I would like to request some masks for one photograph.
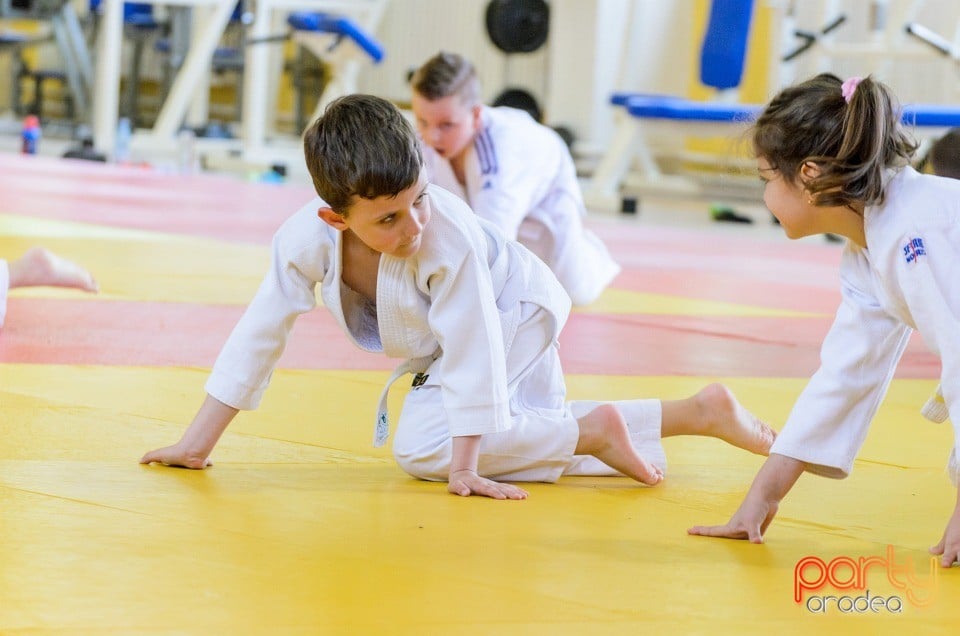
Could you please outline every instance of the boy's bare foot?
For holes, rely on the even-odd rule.
[[[53,286],[75,288],[96,293],[100,288],[90,273],[75,263],[59,256],[42,247],[35,247],[30,249],[20,258],[9,263],[10,288],[34,286]]]
[[[721,384],[715,383],[707,386],[694,396],[694,400],[700,410],[703,429],[701,434],[716,437],[738,447],[760,455],[768,455],[777,433],[766,424],[754,416],[741,405],[729,389]]]
[[[636,480],[649,485],[655,485],[664,479],[662,471],[639,456],[631,442],[626,422],[617,408],[611,404],[602,404],[577,420],[580,426],[580,435],[575,453],[582,455],[592,455],[616,470]]]

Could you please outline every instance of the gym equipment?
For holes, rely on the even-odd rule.
[[[651,94],[615,93],[610,100],[622,114],[610,145],[597,167],[584,195],[589,205],[608,208],[625,207],[619,195],[620,187],[634,160],[639,163],[643,189],[698,194],[702,185],[692,178],[664,174],[659,165],[657,154],[646,137],[649,120],[666,120],[683,124],[686,130],[705,123],[709,133],[717,134],[717,123],[736,123],[749,120],[755,113],[757,107],[747,107],[726,101],[701,102],[679,97]],[[703,40],[700,61],[700,79],[703,84],[729,95],[741,82],[745,64],[746,51],[753,9],[753,0],[713,0]]]
[[[68,104],[68,116],[82,120],[87,114],[92,93],[93,73],[90,57],[77,13],[72,2],[65,0],[36,0],[32,2],[14,2],[6,4],[0,11],[0,17],[18,17],[49,22],[49,35],[28,34],[4,29],[0,34],[0,51],[9,50],[13,53],[13,78],[11,95],[15,113],[27,110],[39,111],[42,106],[42,84],[49,79],[66,83],[69,89]],[[54,39],[64,63],[63,69],[50,70],[30,69],[24,64],[21,53],[24,48],[49,40]],[[20,83],[21,79],[32,79],[35,84],[34,103],[26,108],[21,108]]]
[[[317,12],[294,12],[289,15],[287,20],[295,40],[319,59],[333,68],[334,72],[325,84],[312,114],[309,118],[310,122],[320,115],[324,107],[339,96],[357,92],[357,77],[361,69],[361,58],[365,57],[374,64],[380,63],[386,55],[384,46],[354,20],[346,16]],[[296,104],[297,128],[302,131],[309,122],[305,117],[301,106],[303,84],[296,80],[297,95]],[[348,41],[354,46],[341,46]]]
[[[485,14],[486,28],[491,40],[497,48],[506,53],[528,53],[538,50],[547,40],[549,29],[549,7],[545,0],[492,0],[488,3]]]
[[[492,106],[505,106],[525,111],[529,113],[534,120],[542,123],[542,111],[535,97],[529,92],[523,89],[517,88],[507,88],[494,99]]]
[[[681,134],[715,136],[741,129],[760,112],[762,105],[735,103],[735,90],[742,82],[754,0],[713,0],[704,36],[700,59],[700,79],[703,84],[717,90],[716,101],[698,101],[675,96],[621,92],[612,94],[609,102],[618,108],[619,122],[611,144],[601,160],[584,195],[590,205],[615,209],[620,187],[635,160],[639,165],[637,188],[667,194],[704,195],[708,186],[726,196],[742,196],[755,194],[755,184],[731,178],[712,169],[701,173],[665,174],[660,164],[663,155],[648,137],[654,127],[673,126]],[[818,34],[800,30],[793,31],[793,35],[801,39],[801,44],[783,55],[783,61],[792,60],[810,49],[824,36],[834,31],[846,21],[846,16],[840,15],[827,23]],[[928,122],[936,114],[928,111],[914,110],[913,117]]]

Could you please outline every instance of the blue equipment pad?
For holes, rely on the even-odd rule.
[[[290,27],[298,31],[305,31],[335,34],[348,37],[352,40],[377,63],[381,62],[385,55],[385,49],[381,44],[352,20],[346,17],[318,12],[293,12],[288,17],[287,21]]]

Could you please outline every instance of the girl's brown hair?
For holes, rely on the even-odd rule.
[[[802,183],[817,206],[850,206],[855,203],[872,205],[884,202],[883,176],[885,169],[906,165],[917,147],[900,122],[900,108],[888,87],[869,76],[861,80],[847,100],[841,92],[842,81],[833,74],[824,73],[780,92],[763,111],[753,127],[753,147],[757,157],[762,157],[790,183],[798,183],[802,166],[809,161],[819,167],[820,175]]]

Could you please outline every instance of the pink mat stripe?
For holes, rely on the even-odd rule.
[[[561,353],[566,373],[612,375],[683,375],[773,377],[808,377],[818,366],[820,342],[830,323],[829,319],[785,319],[727,317],[639,316],[573,314],[561,338]],[[151,366],[211,367],[223,342],[242,313],[243,307],[230,306],[52,299],[11,298],[7,324],[0,334],[0,362]],[[279,366],[287,368],[318,369],[385,370],[393,368],[395,361],[361,351],[350,344],[327,312],[321,308],[300,318]],[[900,378],[937,378],[939,361],[915,338],[897,373]]]

